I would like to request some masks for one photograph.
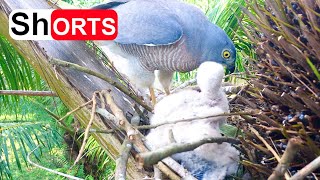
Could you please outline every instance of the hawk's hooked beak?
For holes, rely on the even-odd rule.
[[[226,74],[230,74],[234,72],[235,70],[235,65],[231,65],[223,64],[223,66],[224,66],[226,70]]]
[[[227,73],[230,74],[234,72],[235,70],[235,66],[234,65],[232,66],[228,65],[230,66],[227,66]]]

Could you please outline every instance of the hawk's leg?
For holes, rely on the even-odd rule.
[[[155,74],[163,88],[167,96],[168,95],[170,94],[170,86],[172,81],[172,77],[174,72],[170,71],[161,70],[157,70],[156,69]]]
[[[150,96],[153,107],[154,107],[156,103],[156,99],[155,92],[153,87],[149,87]]]

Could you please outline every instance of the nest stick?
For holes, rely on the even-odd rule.
[[[271,175],[268,179],[269,180],[278,180],[282,179],[290,164],[294,158],[296,154],[299,149],[300,145],[302,144],[302,140],[299,138],[293,138],[289,140],[288,145],[279,163]]]
[[[131,149],[132,149],[132,143],[126,138],[123,143],[122,146],[121,150],[121,154],[120,155],[116,161],[115,179],[116,180],[125,180],[126,178],[126,176],[127,164]]]
[[[161,160],[167,157],[177,153],[194,150],[196,148],[204,144],[209,143],[217,143],[222,144],[220,143],[226,142],[234,144],[238,144],[241,142],[238,140],[233,138],[223,137],[211,137],[209,138],[205,138],[198,141],[196,141],[188,143],[173,143],[169,145],[159,149],[149,152],[140,153],[137,157],[140,163],[147,166],[155,164]]]
[[[142,129],[152,129],[163,125],[172,124],[183,122],[188,122],[196,120],[201,120],[209,118],[218,117],[226,116],[241,115],[253,115],[256,113],[252,111],[253,112],[241,112],[229,113],[225,112],[225,113],[209,115],[200,117],[195,117],[183,119],[174,120],[169,122],[167,122],[151,125],[147,125],[137,126],[136,128],[141,130]]]
[[[90,129],[89,132],[92,133],[99,133],[108,134],[116,132],[112,129],[103,130],[95,129]]]
[[[0,95],[11,95],[28,96],[50,96],[55,97],[58,95],[55,92],[51,91],[36,91],[20,90],[0,90]]]
[[[156,166],[156,165],[153,166],[154,172],[154,179],[157,180],[161,180],[162,178],[162,173]]]
[[[105,109],[101,108],[97,108],[96,111],[97,113],[101,115],[108,120],[109,120],[115,123],[116,124],[118,124],[118,120],[117,119],[114,115],[110,113]]]
[[[157,171],[157,169],[159,169],[163,172],[167,171],[168,167],[173,170],[170,172],[166,172],[170,174],[168,175],[169,174],[165,174],[172,179],[176,179],[174,178],[179,176],[176,175],[178,175],[182,178],[177,178],[180,179],[196,180],[197,179],[193,177],[190,172],[189,172],[181,165],[173,159],[171,157],[167,157],[163,159],[155,165],[153,166],[155,171]],[[159,173],[157,172],[153,172],[156,173],[154,178],[156,179],[157,178]],[[149,149],[151,149],[149,145],[147,144],[144,145]],[[135,158],[139,160],[139,155]],[[173,142],[175,142],[174,140]],[[176,173],[173,173],[174,172]]]
[[[260,140],[262,141],[267,148],[273,155],[277,160],[279,163],[281,160],[281,159],[277,153],[268,143],[259,133],[258,131],[251,127],[250,129],[259,139]],[[290,177],[288,173],[286,171],[285,175],[285,179],[289,179]]]
[[[92,100],[92,110],[90,119],[88,124],[85,130],[84,135],[83,142],[79,151],[79,153],[75,161],[74,160],[74,165],[76,165],[78,163],[82,156],[85,148],[85,145],[88,139],[91,125],[93,124],[94,116],[95,118],[96,108],[96,91],[93,95]]]
[[[299,171],[293,176],[292,176],[290,180],[297,180],[304,179],[307,175],[311,174],[314,171],[320,167],[320,156],[318,157],[314,160]]]
[[[70,115],[84,107],[92,103],[94,101],[91,100],[83,104],[69,112],[64,116],[59,119],[58,122],[61,122],[62,121]]]
[[[196,180],[196,178],[192,176],[192,174],[188,171],[181,165],[173,159],[170,157],[168,157],[164,159],[163,158],[162,162],[167,165],[172,169],[180,176],[183,178],[181,179]]]
[[[161,170],[161,172],[162,172],[168,177],[170,178],[168,179],[175,180],[181,180],[181,178],[179,176],[172,172],[172,170],[166,166],[163,162],[158,162],[156,166],[157,168]]]
[[[192,79],[188,81],[185,82],[177,87],[173,90],[172,89],[171,93],[174,93],[182,89],[195,83],[196,83],[196,79],[194,79],[196,78]]]
[[[132,141],[133,141],[138,133],[138,131],[137,130],[133,128],[124,115],[123,111],[116,105],[113,98],[109,92],[104,91],[104,94],[106,98],[107,103],[109,106],[114,115],[118,121],[117,124],[120,127],[127,133],[128,138]]]

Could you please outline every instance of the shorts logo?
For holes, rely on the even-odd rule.
[[[31,10],[21,9],[12,11],[9,17],[9,32],[12,38],[16,40],[113,40],[117,37],[118,29],[118,18],[116,12],[112,10],[56,10],[43,9],[37,10],[38,9]]]

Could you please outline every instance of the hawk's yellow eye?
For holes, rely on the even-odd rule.
[[[229,50],[224,50],[222,54],[223,58],[227,59],[230,58],[231,54]]]

